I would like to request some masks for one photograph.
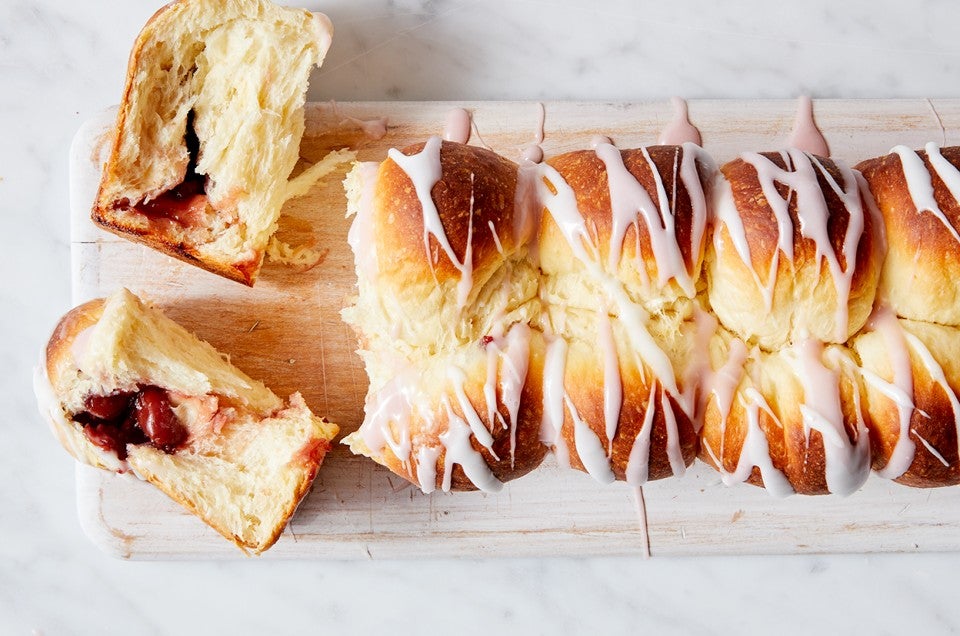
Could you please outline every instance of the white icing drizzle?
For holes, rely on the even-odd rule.
[[[582,418],[565,389],[564,380],[568,344],[561,336],[550,336],[547,343],[543,374],[543,411],[540,438],[544,443],[553,446],[559,466],[570,467],[569,449],[562,433],[565,416],[565,407],[570,414],[574,427],[574,446],[584,467],[591,476],[604,484],[614,480],[609,458],[601,440],[593,430]]]
[[[537,126],[535,130],[535,143],[539,145],[543,143],[545,136],[545,108],[543,103],[537,103],[538,111]]]
[[[399,372],[379,390],[368,395],[365,407],[365,419],[357,432],[373,456],[380,456],[387,446],[408,471],[412,454],[411,423],[415,406],[427,399],[420,388],[421,378],[412,368]],[[452,463],[460,464],[471,481],[482,490],[498,489],[499,482],[487,465],[482,455],[473,448],[469,441],[471,434],[499,461],[492,449],[493,438],[474,408],[464,390],[465,374],[459,367],[452,366],[447,369],[447,375],[463,417],[454,411],[446,394],[441,397],[441,404],[448,416],[448,430],[439,436],[445,453],[444,490],[449,490]],[[436,463],[440,454],[439,447],[419,446],[416,451],[416,477],[422,490],[427,493],[435,489]],[[504,379],[509,388],[503,390],[505,404],[519,403],[518,391],[512,379]],[[430,411],[417,413],[426,420],[423,428],[428,430],[434,427]],[[519,350],[518,359],[522,354],[523,346],[511,345]]]
[[[443,175],[440,156],[442,143],[439,137],[433,136],[428,139],[421,152],[408,156],[395,149],[390,149],[388,155],[407,175],[413,184],[422,209],[424,246],[432,269],[435,265],[430,248],[430,237],[433,236],[452,264],[462,274],[458,290],[458,305],[462,308],[465,304],[471,288],[473,271],[472,254],[473,208],[474,201],[473,190],[473,175],[471,174],[470,218],[465,253],[463,261],[458,259],[447,237],[435,203],[430,192]]]
[[[633,497],[641,535],[642,549],[642,555],[644,559],[649,559],[651,555],[650,544],[648,519],[643,491],[641,486],[637,486],[633,488]]]
[[[675,395],[679,393],[670,359],[658,345],[646,327],[650,317],[643,308],[631,300],[620,281],[602,269],[598,262],[599,253],[588,232],[586,223],[578,208],[573,190],[552,166],[541,164],[543,175],[556,191],[555,195],[542,179],[537,182],[540,198],[566,239],[575,257],[582,262],[589,275],[599,283],[607,296],[615,305],[619,319],[624,326],[634,349],[668,391]]]
[[[598,345],[603,357],[603,404],[606,437],[608,441],[608,456],[612,455],[613,441],[617,430],[623,398],[622,378],[620,373],[619,362],[610,319],[606,311],[602,310],[598,312],[600,319]]]
[[[686,464],[683,457],[682,450],[679,444],[679,435],[676,418],[672,403],[667,394],[661,392],[661,406],[664,416],[665,426],[667,434],[667,443],[666,447],[668,459],[673,475],[678,476],[685,474],[686,468]]]
[[[707,222],[707,208],[696,160],[713,163],[698,146],[689,143],[677,149],[673,166],[673,192],[668,194],[656,165],[646,149],[641,149],[656,183],[659,206],[625,166],[620,150],[603,140],[596,140],[595,152],[606,168],[610,190],[612,223],[607,270],[600,264],[600,253],[577,206],[575,193],[556,170],[548,165],[542,165],[536,188],[544,208],[548,210],[573,252],[592,278],[598,282],[625,330],[641,368],[649,367],[653,374],[645,421],[633,443],[627,464],[626,477],[631,484],[640,485],[648,479],[650,442],[658,390],[667,434],[667,454],[674,475],[682,475],[686,469],[671,395],[678,397],[690,416],[695,408],[695,389],[689,387],[690,397],[681,398],[671,361],[646,328],[651,316],[630,298],[620,281],[615,276],[627,230],[642,215],[647,226],[661,285],[675,279],[690,298],[696,294],[694,276],[687,268],[676,234],[674,209],[678,184],[682,182],[691,197],[693,215],[691,237],[693,255],[699,254]],[[602,481],[611,479],[610,459],[623,399],[620,371],[609,317],[604,310],[598,337],[604,369],[604,428],[608,444],[606,454],[602,456],[596,451],[603,444],[591,427],[581,420],[571,400],[558,388],[544,389],[544,420],[551,425],[543,428],[557,440],[563,421],[563,397],[574,421],[576,449],[588,473]],[[548,349],[548,365],[552,370],[544,374],[546,385],[552,374],[563,375],[563,361],[557,356],[552,358]],[[561,463],[568,462],[566,447],[557,452]]]
[[[719,369],[709,374],[705,380],[705,386],[714,397],[721,419],[719,456],[708,443],[704,447],[717,466],[724,484],[729,485],[746,481],[751,475],[754,467],[759,469],[764,486],[772,495],[782,497],[793,494],[794,490],[783,473],[775,467],[769,454],[769,443],[759,423],[761,409],[779,425],[778,420],[761,394],[751,386],[741,392],[737,391],[744,372],[744,367],[748,354],[745,344],[740,339],[732,339],[727,359]],[[726,470],[723,462],[727,420],[735,397],[741,402],[747,414],[747,429],[735,469],[732,473]]]
[[[792,131],[788,139],[788,146],[822,157],[830,157],[830,152],[828,144],[815,122],[813,112],[813,103],[809,96],[801,96],[798,100],[798,107]]]
[[[683,380],[684,390],[678,398],[680,406],[694,425],[697,431],[702,427],[703,413],[709,393],[705,389],[704,379],[711,377],[712,369],[710,365],[710,343],[719,328],[719,321],[715,316],[701,308],[699,304],[695,304],[693,312],[694,331],[693,346],[691,351],[692,359],[688,362]]]
[[[932,455],[942,463],[945,467],[949,467],[951,465],[936,448],[929,442],[912,429],[913,434],[923,445],[928,451]]]
[[[655,403],[658,386],[654,383],[650,388],[647,405],[645,411],[644,420],[631,448],[625,470],[625,477],[628,484],[637,487],[641,486],[647,482],[649,475],[649,450],[655,410]]]
[[[882,477],[894,480],[904,474],[912,464],[916,453],[916,445],[909,435],[912,416],[915,407],[913,401],[913,375],[909,351],[904,333],[892,311],[885,307],[880,307],[871,318],[869,326],[881,334],[888,353],[893,375],[891,383],[872,373],[862,369],[864,378],[894,402],[897,407],[899,419],[898,437],[887,464],[876,473]]]
[[[598,146],[606,144],[607,145],[613,145],[612,140],[608,136],[602,135],[597,134],[592,136],[589,144],[592,149],[596,149]]]
[[[70,346],[71,356],[77,368],[83,368],[83,363],[87,352],[90,339],[93,334],[95,329],[99,322],[82,329],[75,337]]]
[[[922,158],[910,148],[899,144],[889,152],[897,154],[900,158],[909,193],[918,213],[929,212],[940,221],[958,243],[960,243],[960,235],[938,205],[935,199],[931,176]],[[934,170],[943,181],[955,200],[960,200],[960,171],[941,155],[939,145],[932,142],[925,145],[926,153]]]
[[[821,434],[825,458],[825,474],[827,486],[831,493],[846,496],[858,490],[869,476],[871,460],[868,433],[862,419],[858,417],[857,442],[851,442],[845,429],[840,397],[839,372],[828,368],[823,364],[824,350],[823,343],[814,339],[807,339],[793,346],[791,350],[796,359],[794,366],[804,391],[803,403],[799,407],[808,443],[810,430],[815,430]]]
[[[504,428],[509,427],[511,466],[514,467],[518,417],[522,394],[529,366],[530,340],[533,332],[525,323],[515,323],[505,337],[495,337],[486,344],[487,358],[487,378],[483,389],[487,403],[488,419],[492,426],[495,421],[499,421]],[[499,385],[500,400],[507,410],[509,422],[505,422],[497,409],[497,389]]]
[[[543,403],[542,421],[540,433],[540,440],[545,443],[554,446],[554,453],[559,464],[563,467],[569,467],[569,453],[562,434],[562,427],[564,419],[564,400],[565,396],[564,377],[568,344],[561,336],[550,336],[547,341],[544,364],[542,393]]]
[[[416,460],[418,485],[426,495],[436,490],[437,464],[439,457],[443,450],[443,446],[420,446],[417,450]]]
[[[615,476],[610,466],[610,459],[599,437],[588,424],[584,422],[569,396],[565,392],[564,401],[574,424],[574,441],[578,456],[588,474],[601,483],[611,483],[615,480]]]
[[[527,144],[521,151],[521,158],[525,161],[533,163],[539,163],[543,161],[544,155],[543,149],[538,144]]]
[[[466,394],[464,387],[467,378],[463,370],[456,366],[450,365],[447,370],[447,377],[451,381],[455,396],[465,419],[478,442],[489,451],[496,461],[500,459],[492,449],[494,440],[490,432],[481,419]],[[491,417],[490,425],[492,429],[494,421]],[[497,399],[494,395],[494,405]]]
[[[702,139],[699,130],[689,121],[688,107],[686,101],[679,97],[672,97],[671,102],[674,113],[673,119],[662,132],[658,140],[658,144],[665,145],[679,145],[689,143],[702,146]]]
[[[358,431],[364,443],[374,456],[381,455],[385,446],[389,446],[397,458],[405,465],[409,462],[410,456],[409,434],[413,405],[417,403],[422,395],[411,372],[400,372],[389,382],[376,392],[368,394],[365,406],[365,418]],[[394,439],[394,429],[400,430],[400,440]]]
[[[659,205],[654,202],[643,186],[625,166],[620,151],[610,144],[598,144],[595,149],[597,157],[603,162],[607,172],[610,193],[612,221],[607,268],[614,273],[620,260],[626,232],[632,224],[635,228],[640,216],[645,221],[658,273],[658,283],[662,286],[674,279],[689,298],[696,294],[694,275],[688,270],[676,235],[675,196],[668,196],[658,169],[646,148],[641,150],[655,180]],[[692,211],[691,234],[691,254],[698,254],[707,223],[706,203],[695,161],[705,154],[692,144],[676,150],[673,179],[675,191],[678,178],[690,196]],[[645,274],[645,265],[641,263],[639,270]]]
[[[517,185],[514,204],[513,229],[514,245],[525,245],[535,237],[540,221],[540,203],[537,198],[537,182],[540,177],[539,163],[543,158],[543,154],[536,145],[535,147],[540,154],[528,156],[526,150],[520,160],[517,173]]]
[[[510,330],[507,335],[506,347],[503,353],[503,370],[501,371],[500,388],[503,403],[506,407],[508,412],[510,432],[511,468],[514,464],[519,410],[521,401],[522,393],[529,367],[530,355],[530,340],[532,336],[532,331],[526,324],[517,323]]]
[[[494,224],[492,220],[488,220],[488,225],[497,250],[499,254],[503,255],[503,247],[500,240],[499,235]]]
[[[487,417],[491,427],[498,418],[502,421],[498,410],[497,391],[497,383],[499,368],[499,349],[494,339],[487,344],[485,349],[487,361],[486,377],[483,390],[487,407]]]
[[[452,484],[452,472],[455,464],[460,465],[468,479],[483,492],[497,492],[502,489],[503,484],[497,479],[481,454],[473,448],[470,442],[471,436],[471,429],[464,420],[453,411],[445,394],[442,401],[448,416],[448,429],[439,435],[440,440],[445,450],[444,473],[442,487],[444,491],[449,491]]]
[[[834,337],[839,341],[847,340],[849,296],[856,263],[857,249],[865,227],[864,211],[860,194],[860,182],[853,171],[840,162],[835,163],[842,176],[843,186],[839,184],[816,157],[796,149],[788,149],[780,153],[787,167],[782,169],[769,159],[758,153],[743,153],[741,159],[755,168],[762,191],[775,217],[778,229],[777,249],[771,262],[766,282],[761,281],[760,274],[753,266],[744,227],[733,204],[729,185],[725,186],[721,201],[717,208],[718,217],[726,226],[740,258],[753,272],[756,283],[764,298],[768,311],[772,306],[781,252],[791,262],[794,258],[794,226],[789,209],[789,201],[796,196],[796,212],[802,237],[814,241],[818,263],[826,259],[836,291],[837,303],[835,318]],[[832,247],[828,230],[830,212],[818,181],[817,172],[822,175],[830,188],[841,200],[849,215],[842,248],[845,267],[841,265],[839,257]],[[785,199],[776,188],[777,182],[788,186],[789,192]]]
[[[780,426],[780,424],[764,398],[755,388],[749,387],[742,393],[738,394],[738,398],[746,410],[747,418],[747,429],[736,468],[732,473],[721,471],[722,479],[726,485],[744,482],[749,478],[754,467],[759,469],[765,489],[775,497],[784,497],[794,493],[794,490],[784,474],[775,467],[769,454],[769,443],[759,423],[761,409]]]
[[[940,386],[945,393],[951,405],[954,426],[960,425],[960,402],[948,382],[943,369],[920,339],[903,329],[903,334],[911,349],[923,363],[932,380]],[[924,439],[914,430],[914,434],[935,457],[941,461],[945,466],[949,467],[949,463],[944,458],[931,444]]]
[[[455,108],[448,113],[446,119],[443,136],[444,140],[462,144],[466,144],[470,138],[472,119],[471,113],[464,109],[460,108]]]

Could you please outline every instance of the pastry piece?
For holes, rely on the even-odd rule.
[[[719,470],[725,484],[745,482],[765,487],[772,495],[785,496],[794,493],[812,495],[829,493],[848,495],[859,489],[870,475],[871,449],[862,403],[860,379],[855,358],[844,345],[825,345],[811,338],[774,352],[765,352],[756,347],[748,349],[744,342],[721,328],[710,341],[711,366],[702,377],[703,422],[700,457]]]
[[[34,380],[41,409],[62,445],[80,461],[109,471],[131,472],[150,482],[244,550],[259,553],[273,545],[310,486],[338,428],[311,413],[299,394],[292,395],[286,404],[261,383],[250,378],[229,363],[223,355],[124,289],[107,299],[95,300],[71,310],[59,323],[47,345],[45,363]]]
[[[958,447],[958,424],[960,420],[960,403],[956,394],[960,386],[960,328],[896,318],[891,310],[882,307],[872,318],[866,330],[851,342],[860,359],[866,392],[865,402],[869,416],[874,468],[879,475],[913,487],[935,487],[960,483],[960,451]]]
[[[333,29],[325,15],[275,6],[265,0],[177,0],[157,12],[140,33],[132,52],[113,139],[113,148],[105,167],[91,218],[101,227],[247,285],[253,285],[284,202],[298,189],[287,181],[299,157],[299,145],[304,129],[304,101],[310,70],[321,63],[330,44]]]
[[[403,150],[391,150],[384,163],[358,163],[347,177],[348,214],[355,215],[348,239],[357,259],[358,295],[342,315],[357,333],[370,384],[362,427],[344,440],[354,452],[370,457],[429,492],[436,488],[498,490],[505,481],[524,475],[541,463],[546,450],[539,442],[542,337],[527,325],[538,310],[536,295],[538,271],[529,258],[523,220],[524,206],[516,204],[517,166],[488,150],[433,138]]]
[[[696,457],[696,392],[695,355],[697,294],[703,287],[701,275],[708,221],[706,193],[715,170],[711,159],[695,144],[620,150],[608,143],[599,143],[594,150],[573,152],[554,158],[541,168],[538,192],[543,208],[539,236],[539,255],[543,276],[539,293],[544,305],[542,325],[547,341],[544,365],[544,424],[541,438],[552,446],[560,462],[585,471],[601,482],[624,480],[634,485],[684,472]]]
[[[960,326],[960,205],[957,198],[960,194],[960,147],[940,148],[936,143],[928,143],[924,149],[916,152],[903,146],[897,146],[887,155],[862,162],[858,165],[876,200],[886,227],[888,250],[880,279],[880,295],[897,315],[911,319]]]
[[[810,337],[832,343],[842,343],[863,326],[872,309],[883,255],[882,225],[863,177],[840,162],[792,149],[776,153],[746,153],[721,167],[722,178],[716,192],[714,208],[716,219],[706,267],[710,305],[724,326],[749,343],[771,351]]]

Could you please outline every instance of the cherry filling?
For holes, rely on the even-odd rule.
[[[149,385],[132,392],[119,392],[104,396],[91,395],[86,398],[84,405],[86,410],[75,415],[73,419],[83,425],[85,434],[96,445],[106,450],[116,452],[121,461],[127,458],[127,445],[149,443],[166,453],[173,453],[187,441],[188,431],[175,415],[167,391],[155,386]]]
[[[207,208],[206,183],[206,176],[195,171],[199,152],[199,141],[193,126],[194,114],[192,110],[188,114],[184,141],[188,150],[189,160],[183,182],[146,203],[141,203],[136,206],[136,210],[151,217],[169,219],[185,227],[191,227],[203,224],[203,214]]]

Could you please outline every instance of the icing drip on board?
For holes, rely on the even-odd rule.
[[[636,486],[633,490],[633,498],[636,511],[641,537],[642,553],[643,559],[649,559],[651,556],[651,548],[649,534],[649,526],[644,494],[641,486]]]
[[[457,108],[450,111],[447,115],[443,135],[443,140],[462,144],[466,144],[469,140],[471,132],[472,122],[472,117],[471,113],[461,108]]]
[[[702,138],[699,130],[689,121],[688,106],[685,100],[679,97],[672,97],[671,102],[674,113],[673,119],[662,131],[658,139],[658,144],[665,145],[680,145],[691,143],[698,146],[702,146]]]
[[[824,136],[817,126],[814,117],[812,100],[807,96],[801,96],[798,101],[797,111],[792,131],[788,139],[788,146],[821,157],[830,157],[829,146]]]
[[[351,124],[357,126],[365,135],[371,139],[376,140],[382,139],[387,134],[388,126],[388,119],[385,117],[381,117],[364,120],[346,115],[340,111],[338,105],[335,101],[331,101],[333,111],[335,116],[340,118],[339,126],[343,126],[347,124]]]

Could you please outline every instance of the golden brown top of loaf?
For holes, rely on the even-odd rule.
[[[537,266],[527,258],[527,247],[514,226],[522,210],[516,201],[517,165],[483,148],[434,139],[394,152],[381,164],[357,164],[347,178],[348,214],[356,215],[348,237],[356,257],[359,293],[356,304],[344,310],[344,318],[361,332],[361,348],[370,350],[384,346],[406,355],[427,355],[477,341],[491,331],[505,330],[512,322],[526,321],[537,291]],[[377,346],[370,343],[378,338],[384,341]]]
[[[714,311],[727,328],[769,351],[810,336],[828,342],[843,342],[863,325],[871,311],[884,250],[882,228],[870,196],[860,176],[840,162],[792,149],[778,153],[747,153],[723,166],[714,206],[716,220],[712,245],[708,254],[709,297]]]
[[[596,149],[570,152],[551,159],[545,177],[552,200],[548,200],[539,235],[541,269],[548,279],[548,294],[554,294],[575,306],[594,307],[593,293],[581,297],[573,288],[591,283],[587,264],[577,255],[581,245],[588,258],[622,283],[627,293],[649,311],[658,312],[682,299],[696,296],[703,257],[708,215],[704,193],[713,175],[712,161],[702,150],[692,144],[620,150],[609,144],[599,144]]]
[[[470,257],[474,279],[483,279],[483,273],[498,265],[517,248],[513,233],[514,196],[517,180],[517,168],[515,164],[487,149],[452,142],[442,141],[439,149],[440,175],[429,191],[440,226],[434,226],[429,207],[425,214],[422,200],[413,179],[417,174],[400,166],[392,153],[380,166],[374,207],[377,245],[383,271],[389,268],[391,275],[383,280],[384,284],[402,284],[406,281],[459,282],[463,263]],[[408,157],[424,153],[428,142],[421,142],[400,150],[399,154]],[[443,241],[448,241],[451,251],[444,250]]]
[[[888,250],[880,281],[880,295],[898,315],[913,319],[960,326],[960,204],[955,196],[960,193],[960,147],[941,148],[929,143],[924,150],[914,151],[899,145],[886,155],[861,162],[857,167],[862,172],[876,200],[886,227]]]

